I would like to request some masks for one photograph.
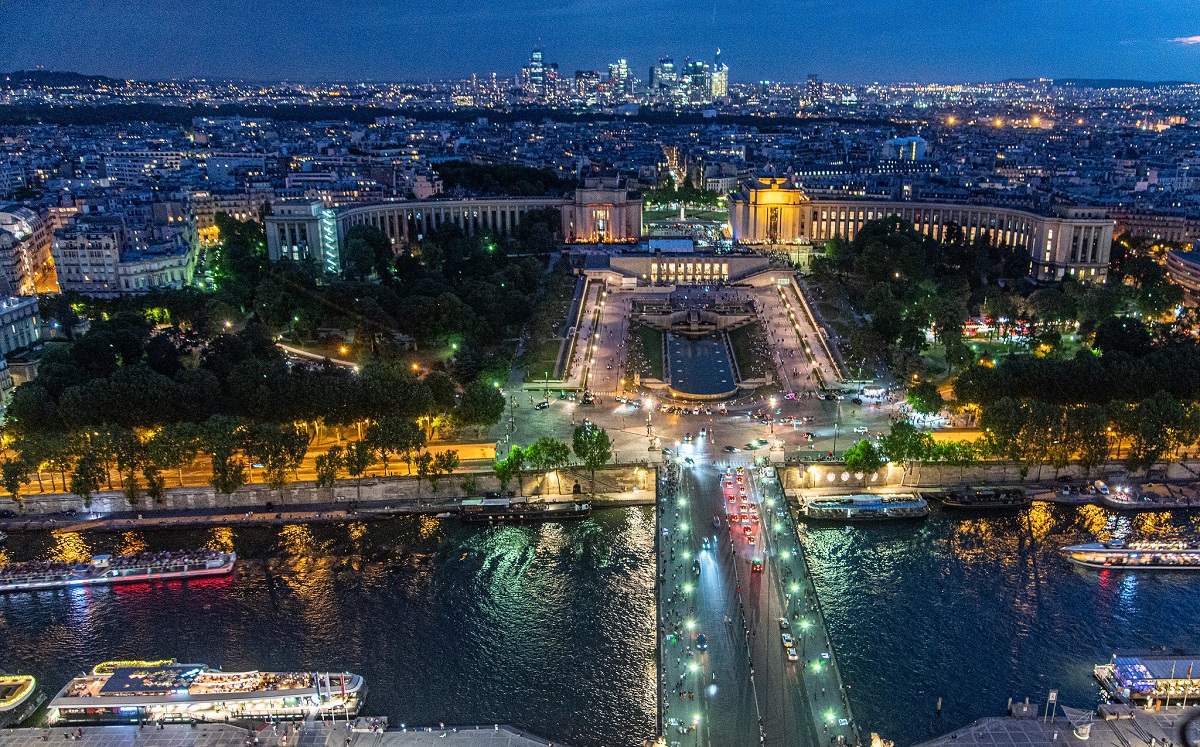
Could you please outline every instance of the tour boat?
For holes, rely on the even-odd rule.
[[[587,502],[562,502],[530,503],[522,498],[473,498],[461,500],[459,515],[461,521],[469,523],[495,523],[537,521],[555,521],[580,518],[585,518],[590,515],[591,505]]]
[[[1200,570],[1200,543],[1180,541],[1135,541],[1127,543],[1117,538],[1104,543],[1090,543],[1065,547],[1062,551],[1069,561],[1085,567],[1101,569],[1157,570]]]
[[[31,675],[9,675],[0,673],[0,728],[18,725],[30,717],[46,696],[38,690],[36,678]],[[38,697],[34,698],[36,692]]]
[[[190,551],[166,552],[145,552],[122,555],[95,555],[89,563],[73,563],[57,561],[38,561],[0,565],[0,592],[16,592],[96,585],[107,585],[225,575],[231,573],[236,559],[236,552],[216,552],[205,549]]]
[[[806,519],[823,521],[850,522],[879,521],[924,518],[929,514],[928,504],[924,499],[914,495],[892,495],[888,496],[868,494],[862,495],[840,496],[816,499],[804,504],[803,514]]]
[[[367,690],[363,678],[358,674],[303,671],[281,672],[244,671],[226,672],[200,664],[184,664],[168,661],[118,661],[99,664],[88,674],[82,674],[69,681],[50,702],[48,716],[49,723],[125,722],[129,723],[321,718],[325,716],[354,717],[357,713]]]

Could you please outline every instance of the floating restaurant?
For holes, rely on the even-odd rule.
[[[283,672],[225,672],[200,664],[181,664],[170,661],[141,662],[123,661],[98,664],[91,673],[75,677],[50,701],[48,719],[50,723],[227,721],[247,718],[302,719],[311,716],[356,716],[367,689],[361,676],[349,673]]]
[[[1200,703],[1200,657],[1189,656],[1177,657],[1162,655],[1114,655],[1109,664],[1096,665],[1094,675],[1113,701],[1124,703],[1155,701],[1170,705],[1174,701],[1176,705],[1186,706],[1189,699],[1194,703]]]

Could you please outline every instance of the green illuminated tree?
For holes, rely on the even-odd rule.
[[[845,451],[843,457],[847,470],[854,472],[860,472],[868,476],[876,472],[884,465],[884,459],[882,454],[870,440],[863,439]]]
[[[612,459],[611,441],[606,431],[589,422],[576,427],[573,434],[573,450],[575,454],[589,471],[591,484],[590,491],[594,493],[595,481],[595,471],[608,463]]]

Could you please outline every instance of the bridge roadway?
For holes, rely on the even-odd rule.
[[[756,505],[760,520],[750,525],[756,544],[750,544],[740,523],[731,527],[731,510],[745,514],[740,501],[728,502],[729,494],[739,499],[737,482],[728,492],[722,483],[725,466],[699,460],[695,466],[665,465],[660,471],[658,510],[659,530],[660,731],[669,747],[690,747],[761,744],[767,747],[819,746],[855,742],[854,725],[789,511],[777,486],[761,482],[754,468],[748,466],[743,477],[747,502]],[[787,617],[799,661],[788,661],[781,638],[780,617]],[[761,574],[750,570],[754,559],[764,561]],[[699,649],[696,635],[706,636],[707,649]]]

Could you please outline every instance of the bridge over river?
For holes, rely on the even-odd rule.
[[[740,476],[737,464],[715,464],[701,459],[694,465],[666,463],[659,470],[658,502],[659,638],[659,733],[669,747],[691,747],[763,744],[767,747],[825,746],[860,741],[793,520],[778,482],[751,466],[748,458]],[[790,660],[783,638],[785,633],[793,637],[795,660]],[[737,517],[758,516],[744,525]],[[752,570],[758,560],[762,571]]]

